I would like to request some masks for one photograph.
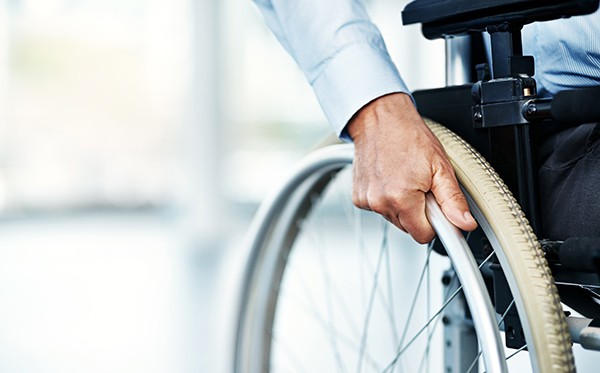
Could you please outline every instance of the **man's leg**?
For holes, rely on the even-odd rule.
[[[600,237],[600,123],[584,125],[564,130],[549,137],[540,148],[541,167],[539,173],[541,200],[542,237],[560,241],[573,236],[590,237]]]

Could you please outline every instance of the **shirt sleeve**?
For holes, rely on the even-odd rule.
[[[370,21],[362,1],[356,0],[254,0],[263,14],[267,25],[299,65],[315,92],[318,100],[327,118],[338,135],[343,138],[347,138],[344,128],[353,115],[370,101],[387,94],[397,92],[409,92],[388,53],[379,29]]]

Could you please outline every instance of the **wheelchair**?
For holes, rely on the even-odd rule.
[[[491,35],[492,62],[465,69],[473,83],[416,92],[412,95],[422,116],[444,146],[479,227],[475,232],[460,232],[447,221],[432,197],[427,197],[427,215],[438,236],[431,244],[421,247],[377,215],[352,207],[349,171],[353,155],[352,145],[333,144],[311,153],[276,192],[262,204],[248,235],[250,252],[237,313],[234,372],[509,372],[573,372],[580,364],[573,351],[593,356],[600,347],[599,303],[600,266],[599,240],[576,237],[560,243],[541,238],[535,152],[537,128],[550,122],[588,123],[600,121],[599,87],[562,92],[550,99],[537,97],[532,57],[522,55],[520,29],[527,23],[592,13],[597,10],[599,1],[470,0],[436,1],[416,0],[407,5],[402,13],[404,24],[420,23],[425,38],[444,38],[453,47],[468,46],[471,53],[459,53],[464,60],[475,60],[483,29]]]

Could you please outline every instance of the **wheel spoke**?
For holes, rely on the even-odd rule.
[[[519,353],[526,349],[527,345],[526,344],[524,345],[517,350],[506,358],[506,360],[508,360],[510,359]]]
[[[445,309],[451,301],[455,299],[458,294],[462,291],[462,287],[459,287],[444,303],[441,307],[419,330],[407,344],[403,346],[399,346],[397,353],[393,360],[388,365],[384,371],[385,372],[396,364],[399,358],[417,339],[427,328]]]
[[[389,320],[390,328],[392,335],[394,345],[397,345],[399,342],[397,328],[397,324],[395,316],[395,312],[393,290],[393,286],[391,265],[389,245],[386,245],[386,264],[388,295],[389,303],[389,307],[387,307]],[[384,224],[384,229],[387,229],[388,223],[382,220],[382,224]]]
[[[352,338],[347,335],[342,331],[334,327],[334,326],[327,322],[326,318],[318,312],[315,308],[302,303],[298,305],[308,314],[315,320],[316,320],[323,331],[327,335],[333,334],[339,342],[343,343],[347,347],[353,350],[359,350],[360,346],[355,342],[354,338]],[[364,357],[365,361],[376,371],[381,371],[381,367],[373,357],[366,350]]]
[[[419,370],[421,370],[429,355],[431,340],[436,330],[438,325],[441,318],[437,317],[431,329],[428,329],[426,352],[422,357]],[[447,297],[454,284],[454,282],[458,280],[458,278],[455,273],[448,285],[448,288],[443,297]],[[460,290],[460,285],[459,288]],[[429,319],[429,314],[428,317]]]
[[[340,372],[346,371],[345,365],[341,356],[337,342],[337,337],[332,330],[336,330],[335,317],[333,311],[333,304],[334,294],[337,298],[341,298],[336,288],[332,285],[329,268],[325,255],[325,250],[321,249],[325,246],[321,229],[316,229],[316,226],[323,226],[324,222],[318,220],[322,219],[322,215],[319,215],[313,219],[313,227],[310,231],[315,232],[312,236],[315,250],[318,261],[322,279],[325,290],[324,295],[327,317],[327,321],[331,328],[327,328],[330,346],[337,365]],[[316,204],[316,201],[312,200],[311,203]]]
[[[270,336],[272,341],[282,348],[290,359],[294,361],[294,367],[297,371],[302,372],[309,372],[304,365],[303,360],[296,354],[294,352],[289,346],[281,341],[272,333],[268,333]],[[271,371],[273,367],[270,367]]]
[[[503,314],[498,322],[498,326],[500,326],[504,320],[510,309],[513,307],[514,303],[514,299],[513,299]],[[475,367],[477,362],[481,356],[482,355],[482,351],[480,350],[477,355],[476,357],[469,367],[466,373],[470,373],[474,367]]]
[[[427,267],[428,269],[433,246],[431,243],[428,247],[427,255],[421,273],[420,277],[418,281],[416,289],[414,293],[406,320],[403,331],[402,337],[397,345],[398,345],[400,349],[407,335],[409,325],[412,319],[412,315],[414,311],[417,301],[420,290]]]
[[[371,290],[369,297],[369,301],[363,324],[363,331],[361,341],[358,361],[357,366],[357,372],[361,372],[362,367],[362,363],[364,352],[366,348],[368,329],[371,313],[376,293],[377,293],[379,275],[384,252],[387,245],[387,239],[388,237],[386,228],[383,233],[382,241],[380,246],[376,269],[373,278],[373,282]]]
[[[331,279],[329,268],[325,256],[323,240],[318,233],[305,234],[309,238],[313,241],[311,246],[315,249],[314,252],[318,259],[321,270],[323,280],[330,296],[326,296],[327,307],[329,308],[328,312],[332,312],[331,306],[333,301],[335,300],[339,306],[338,308],[343,316],[349,327],[352,328],[357,337],[360,336],[360,329],[356,321],[352,316],[350,308],[346,302],[344,297],[339,289]],[[325,224],[322,222],[321,224],[313,223],[308,231],[313,232],[320,232],[319,225]],[[294,271],[298,273],[298,276],[302,277],[301,271]],[[308,293],[308,288],[305,284]]]

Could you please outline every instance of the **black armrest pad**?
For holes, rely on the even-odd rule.
[[[402,19],[404,25],[419,23],[423,23],[423,32],[426,37],[431,39],[449,35],[485,29],[485,27],[508,21],[516,25],[522,25],[538,21],[545,21],[560,18],[591,13],[598,9],[599,0],[417,0],[408,4],[402,12]]]

